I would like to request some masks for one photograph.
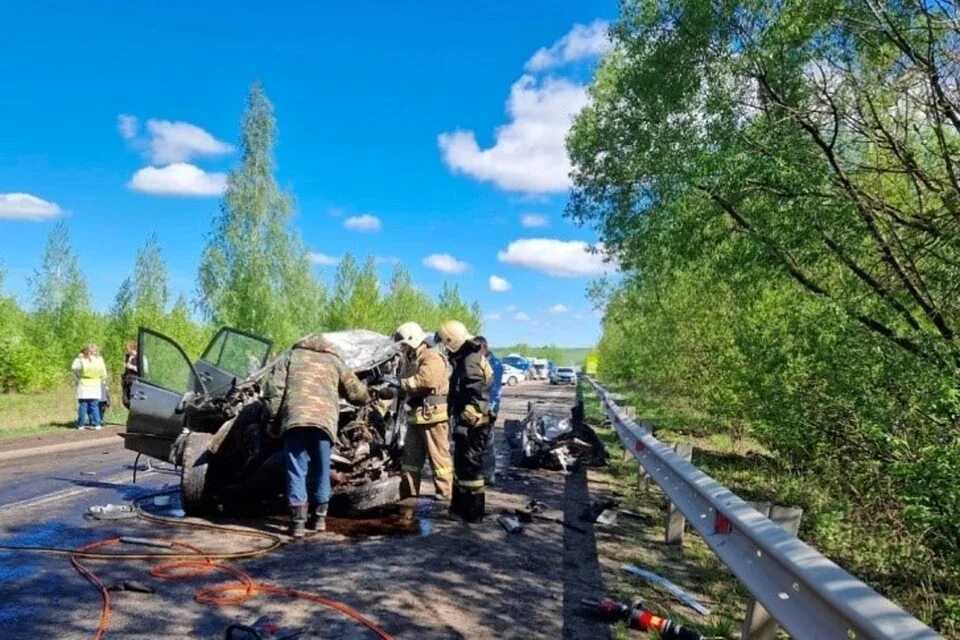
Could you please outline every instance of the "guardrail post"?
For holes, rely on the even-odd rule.
[[[675,504],[671,502],[668,505],[665,522],[665,540],[666,544],[675,545],[681,545],[683,541],[683,535],[686,521],[683,515]],[[689,443],[677,443],[671,446],[683,460],[690,462],[692,459],[693,445]]]
[[[762,605],[755,598],[751,598],[748,603],[741,636],[742,640],[772,640],[776,637],[779,626]],[[751,506],[792,535],[796,537],[803,512],[802,508],[751,502]]]
[[[636,410],[633,406],[628,406],[623,408],[624,413],[628,419],[635,421],[636,417]],[[633,458],[633,454],[624,446],[623,453],[623,460],[630,460]]]

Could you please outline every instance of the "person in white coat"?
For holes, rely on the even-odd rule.
[[[102,418],[100,412],[100,402],[102,398],[103,386],[107,379],[107,373],[105,365],[96,345],[91,344],[86,346],[72,363],[71,369],[77,381],[78,419],[78,430],[84,430],[88,425],[97,430],[102,429]]]

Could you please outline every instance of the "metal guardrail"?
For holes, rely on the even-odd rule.
[[[779,624],[796,639],[825,640],[911,640],[941,638],[937,633],[815,550],[769,520],[728,489],[682,458],[627,416],[625,412],[595,380],[586,378],[600,399],[606,413],[626,449],[632,454],[717,555]]]

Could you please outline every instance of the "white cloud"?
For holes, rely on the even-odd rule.
[[[445,273],[452,274],[459,274],[469,270],[469,264],[463,261],[460,261],[448,254],[432,254],[423,259],[423,265]]]
[[[158,165],[184,163],[195,157],[202,156],[215,156],[228,153],[234,150],[232,146],[219,140],[203,129],[190,123],[151,119],[146,122],[146,129],[149,139],[146,143],[150,153],[151,164]],[[124,126],[122,119],[119,126]],[[126,133],[121,127],[121,134]]]
[[[375,256],[374,260],[377,265],[386,265],[390,266],[399,264],[401,261],[398,257],[392,256]]]
[[[148,166],[137,171],[127,185],[132,190],[155,195],[186,196],[215,196],[220,195],[225,191],[227,176],[223,173],[207,172],[191,164],[185,163],[174,163],[163,167]]]
[[[40,222],[58,217],[64,212],[56,203],[48,201],[27,193],[0,193],[0,219]]]
[[[512,122],[498,128],[495,133],[495,145],[486,149],[480,149],[474,131],[459,130],[440,134],[438,141],[445,162],[454,173],[463,173],[479,180],[492,182],[502,189],[534,194],[561,192],[569,188],[571,166],[565,147],[565,140],[574,116],[587,104],[588,99],[585,87],[565,79],[550,77],[539,81],[532,75],[523,75],[512,87],[506,108]]]
[[[511,313],[516,311],[518,309],[516,305],[509,305],[506,307],[506,311]]]
[[[546,216],[539,214],[522,214],[520,221],[522,226],[526,228],[534,228],[545,227],[549,225],[549,221]]]
[[[575,24],[570,31],[548,48],[541,48],[529,59],[525,66],[526,70],[536,72],[554,68],[582,59],[601,56],[611,49],[611,43],[607,35],[608,25],[604,20],[596,20],[589,25]]]
[[[502,315],[498,312],[489,312],[484,317],[485,320],[493,321],[497,321],[501,320]]]
[[[514,320],[521,322],[527,322],[531,321],[531,317],[527,314],[521,311],[514,314]]]
[[[498,251],[498,258],[500,262],[543,272],[556,277],[584,277],[598,275],[616,270],[614,265],[603,260],[602,245],[597,245],[601,253],[589,252],[590,245],[581,241],[566,241],[544,238],[515,240],[509,244],[506,250]]]
[[[343,225],[345,229],[361,232],[378,232],[382,227],[381,221],[378,217],[368,214],[363,214],[356,216],[352,216],[345,219]]]
[[[511,289],[511,284],[506,279],[492,274],[489,278],[489,287],[492,292],[505,292]]]
[[[340,258],[318,252],[308,252],[308,259],[313,265],[330,266],[339,264]]]
[[[562,304],[558,303],[559,304],[555,304],[548,309],[549,312],[557,314],[567,313],[570,309],[568,307]]]
[[[135,138],[139,131],[139,121],[136,116],[125,114],[119,114],[117,122],[117,128],[121,136],[127,140],[131,140]]]

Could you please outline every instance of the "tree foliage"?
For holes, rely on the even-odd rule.
[[[606,305],[600,361],[603,375],[640,381],[661,396],[680,399],[721,418],[735,431],[745,426],[802,472],[834,474],[848,495],[856,495],[865,511],[883,505],[886,516],[863,526],[907,525],[926,561],[956,566],[960,559],[960,485],[941,478],[960,474],[960,407],[958,403],[960,247],[960,99],[955,82],[960,66],[960,23],[955,6],[944,3],[892,3],[821,0],[776,3],[723,0],[647,1],[624,2],[622,18],[610,31],[616,47],[597,71],[590,105],[578,116],[568,141],[575,186],[568,213],[579,222],[597,224],[605,244],[623,266],[623,281],[599,300]]]
[[[230,173],[220,213],[215,220],[199,268],[199,308],[213,324],[231,326],[274,337],[278,345],[289,345],[297,337],[320,324],[324,295],[323,290],[312,276],[306,251],[297,235],[290,228],[291,198],[280,190],[275,180],[273,151],[276,134],[276,123],[272,106],[260,84],[256,83],[251,88],[241,126],[240,166]]]

